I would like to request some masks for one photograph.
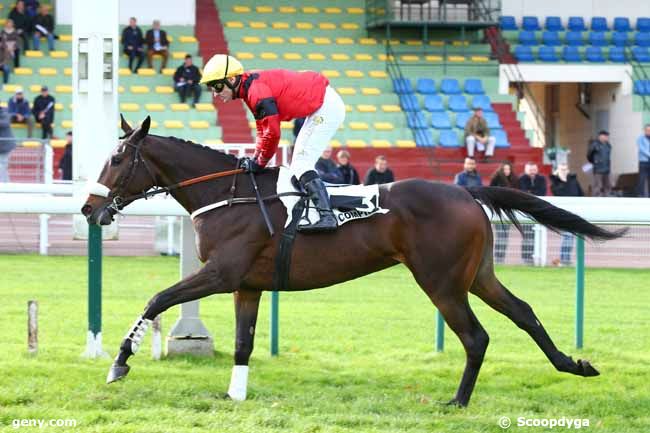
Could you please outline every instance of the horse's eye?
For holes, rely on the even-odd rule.
[[[111,158],[111,165],[114,166],[119,165],[121,162],[123,158],[122,159],[122,155],[113,155]]]

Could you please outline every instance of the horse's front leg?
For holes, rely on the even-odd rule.
[[[107,384],[123,378],[128,374],[130,368],[126,363],[129,357],[136,353],[150,324],[155,317],[169,308],[175,305],[199,299],[215,293],[228,293],[233,291],[239,286],[239,282],[227,266],[222,266],[214,262],[208,261],[199,271],[187,277],[171,287],[156,294],[149,302],[143,313],[129,330],[120,346],[120,350],[109,371],[107,378]]]
[[[238,290],[234,295],[236,322],[236,337],[234,359],[235,364],[232,371],[231,380],[227,395],[234,400],[242,401],[246,399],[247,392],[248,372],[249,359],[253,350],[256,323],[261,295],[261,291],[250,291]]]

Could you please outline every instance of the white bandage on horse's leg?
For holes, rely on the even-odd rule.
[[[246,400],[247,392],[247,386],[249,367],[245,365],[235,365],[232,370],[231,379],[230,385],[228,391],[228,395],[234,400],[238,401],[242,401]]]
[[[131,351],[135,354],[139,348],[145,334],[152,321],[148,319],[144,319],[141,315],[136,321],[131,329],[124,338],[131,340]]]
[[[88,185],[87,190],[89,195],[93,195],[102,197],[106,198],[108,197],[110,193],[110,189],[106,186],[100,183],[92,183]]]

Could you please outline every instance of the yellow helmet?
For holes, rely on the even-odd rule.
[[[223,54],[216,54],[205,64],[203,75],[200,81],[200,84],[209,83],[216,80],[223,80],[227,78],[234,77],[243,74],[244,69],[241,63],[235,58],[231,56]]]

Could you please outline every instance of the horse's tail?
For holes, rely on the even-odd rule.
[[[578,236],[585,237],[596,240],[607,240],[619,238],[627,232],[627,228],[614,231],[607,230],[590,223],[579,216],[551,204],[533,195],[509,188],[499,187],[469,187],[468,191],[475,199],[482,203],[501,218],[505,217],[511,221],[521,233],[522,228],[515,211],[518,211],[530,217],[539,223],[557,232],[561,231],[573,233]]]

